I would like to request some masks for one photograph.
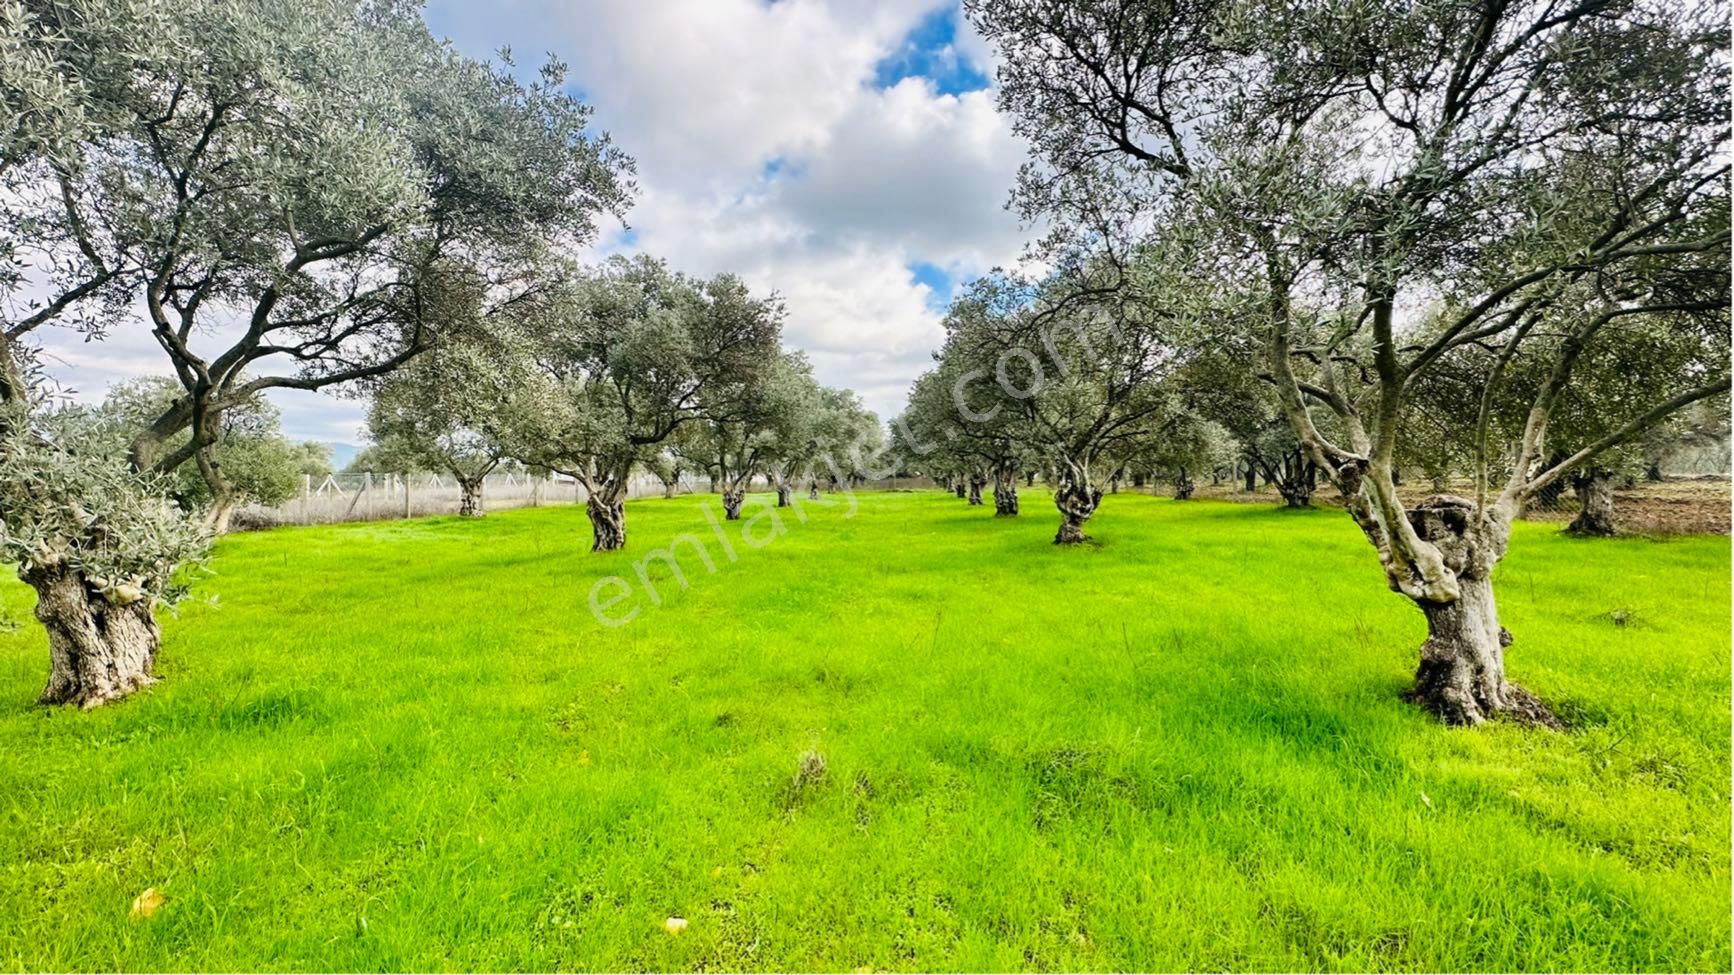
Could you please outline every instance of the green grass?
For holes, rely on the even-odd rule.
[[[618,629],[599,626],[585,605],[593,583],[682,532],[708,533],[698,498],[632,503],[627,554],[591,555],[583,510],[571,506],[456,519],[283,530],[226,539],[200,594],[221,596],[167,621],[159,687],[95,714],[34,708],[47,654],[33,623],[0,640],[0,969],[1727,969],[1730,964],[1730,546],[1727,538],[1576,540],[1521,524],[1499,580],[1513,674],[1575,721],[1569,734],[1506,726],[1449,730],[1401,701],[1424,629],[1418,612],[1384,588],[1374,555],[1345,515],[1113,495],[1091,525],[1099,546],[1056,550],[1052,505],[1033,490],[1015,521],[936,493],[864,495],[854,518],[825,509],[711,575],[687,555],[691,584]],[[153,919],[128,921],[130,900],[148,886],[170,898]],[[805,752],[824,756],[824,776],[795,779]],[[8,581],[0,599],[21,616],[29,593]],[[678,938],[662,929],[670,914],[691,922]]]

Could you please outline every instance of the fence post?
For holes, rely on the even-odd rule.
[[[411,493],[410,476],[407,472],[401,476],[403,500],[403,517],[407,519],[411,517]]]
[[[332,521],[349,520],[355,513],[361,499],[366,492],[364,488],[357,490],[351,498],[342,518],[333,517]]]

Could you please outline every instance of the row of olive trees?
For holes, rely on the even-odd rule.
[[[634,470],[651,470],[672,484],[682,469],[707,472],[719,486],[727,518],[737,518],[751,479],[768,477],[784,506],[797,479],[832,481],[858,474],[860,458],[874,454],[880,423],[851,392],[819,386],[804,355],[781,348],[784,308],[777,297],[756,297],[732,274],[702,280],[673,271],[657,259],[615,257],[596,267],[554,266],[535,292],[505,308],[484,313],[480,283],[447,292],[448,320],[467,322],[461,338],[440,343],[381,382],[369,413],[370,432],[381,455],[400,466],[447,470],[463,488],[462,514],[480,515],[482,478],[507,459],[572,477],[584,487],[595,551],[612,551],[626,545],[625,496]]]
[[[594,239],[599,216],[622,213],[631,195],[631,162],[588,126],[590,109],[567,93],[558,63],[524,84],[505,66],[464,59],[429,33],[414,7],[347,0],[234,4],[211,0],[2,0],[0,9],[0,240],[0,553],[37,592],[36,615],[48,632],[53,666],[43,701],[94,706],[147,684],[158,643],[154,607],[173,600],[237,497],[240,449],[223,450],[267,390],[343,387],[376,380],[428,350],[539,298],[555,255]],[[57,406],[34,360],[32,338],[46,327],[76,328],[95,341],[118,329],[148,330],[175,382],[129,429]],[[204,487],[202,516],[169,502],[190,470]]]
[[[1213,420],[1224,430],[1280,417],[1306,469],[1333,485],[1381,561],[1390,588],[1412,600],[1428,620],[1412,697],[1455,724],[1502,716],[1553,725],[1552,711],[1509,679],[1492,578],[1522,507],[1574,477],[1596,502],[1614,458],[1705,401],[1725,412],[1729,381],[1728,8],[1717,1],[1687,9],[1657,0],[1423,4],[1330,0],[1302,5],[1231,0],[965,0],[973,25],[1000,50],[999,102],[1032,150],[1013,198],[1022,213],[1055,229],[1037,248],[1049,272],[1034,281],[995,275],[954,304],[938,368],[914,390],[906,439],[952,474],[998,470],[1010,457],[1034,457],[1053,472],[1061,542],[1076,542],[1101,496],[1097,482],[1135,442],[1157,450],[1189,439],[1188,425]],[[1464,476],[1470,488],[1407,506],[1396,490],[1403,462]]]

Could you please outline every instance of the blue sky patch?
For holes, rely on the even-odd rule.
[[[954,94],[990,88],[990,78],[960,53],[956,45],[960,12],[956,6],[950,6],[931,13],[907,35],[897,49],[877,64],[875,71],[874,86],[886,89],[909,77],[927,78],[939,94]]]
[[[949,273],[939,266],[929,262],[919,261],[907,264],[913,281],[928,287],[932,292],[928,299],[928,306],[936,310],[943,310],[949,303],[952,293],[954,283]]]

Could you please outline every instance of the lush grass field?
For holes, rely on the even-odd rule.
[[[684,531],[710,538],[698,498],[630,504],[630,551],[593,556],[581,508],[526,510],[487,517],[288,530],[226,539],[201,593],[221,597],[168,621],[159,687],[96,714],[34,708],[47,657],[34,624],[0,640],[0,968],[49,969],[1722,969],[1730,967],[1730,546],[1728,538],[1580,541],[1521,524],[1499,581],[1514,675],[1573,719],[1576,730],[1446,729],[1399,700],[1424,631],[1418,612],[1384,589],[1374,556],[1345,515],[1113,495],[1091,525],[1099,546],[1058,551],[1047,497],[1027,491],[1024,517],[1007,521],[939,493],[862,495],[858,514],[819,509],[759,550],[734,537],[735,563],[711,540],[714,576],[685,548],[686,593],[660,570],[662,605],[649,605],[630,563]],[[586,606],[594,582],[609,573],[629,579],[633,623],[605,629]],[[152,919],[128,920],[129,903],[148,886],[169,898]],[[7,581],[0,598],[15,618],[27,611],[27,589]]]

